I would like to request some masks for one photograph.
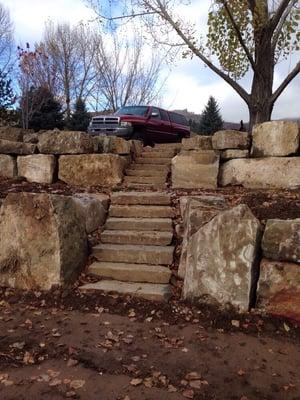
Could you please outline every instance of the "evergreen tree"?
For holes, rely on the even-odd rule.
[[[202,134],[211,135],[222,128],[223,126],[223,122],[217,102],[211,95],[206,106],[201,116],[199,129],[201,133]]]
[[[90,117],[86,109],[85,102],[80,98],[78,98],[76,102],[75,109],[75,110],[70,119],[67,126],[72,130],[77,131],[87,131],[88,125],[89,125]]]
[[[6,74],[4,74],[0,69],[0,117],[1,121],[6,121],[10,120],[8,110],[10,106],[12,106],[15,102],[15,98],[12,87],[11,86],[11,79],[8,78]]]
[[[32,110],[28,123],[28,128],[36,131],[41,130],[51,130],[56,128],[61,129],[63,128],[63,116],[62,107],[60,103],[56,100],[50,90],[44,87],[36,88],[31,89],[28,95],[29,110]]]

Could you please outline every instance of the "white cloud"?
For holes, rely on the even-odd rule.
[[[1,0],[2,4],[9,9],[13,21],[15,26],[16,36],[17,43],[24,43],[28,42],[33,43],[41,39],[42,34],[44,27],[46,21],[50,19],[54,21],[76,23],[80,21],[86,21],[94,17],[95,15],[92,10],[85,6],[82,0]]]

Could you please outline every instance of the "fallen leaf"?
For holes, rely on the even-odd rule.
[[[241,369],[237,371],[237,374],[240,376],[244,376],[245,375],[245,371],[242,369]]]
[[[154,387],[153,386],[153,382],[152,377],[148,377],[147,379],[146,377],[143,381],[144,386],[148,388]]]
[[[189,383],[190,387],[194,388],[195,389],[200,389],[202,384],[201,380],[194,380]]]
[[[139,386],[141,383],[142,385],[143,379],[137,378],[135,378],[131,380],[130,383],[132,386]]]
[[[29,352],[25,352],[23,359],[23,363],[26,364],[34,364],[35,362],[33,357]]]
[[[173,393],[173,392],[177,392],[177,388],[176,387],[172,385],[168,385],[168,390],[167,388],[168,392]]]
[[[70,382],[70,388],[75,389],[75,390],[78,389],[82,388],[85,384],[85,380],[74,380]]]
[[[194,380],[200,380],[201,378],[201,374],[200,374],[197,372],[192,372],[188,373],[185,377],[185,379],[189,381]]]
[[[50,380],[49,386],[57,386],[62,384],[62,380],[60,379],[55,378],[55,380],[54,378],[51,382]]]
[[[290,327],[285,323],[283,325],[286,332],[289,332],[290,331]]]
[[[236,327],[237,328],[241,327],[240,326],[240,321],[238,320],[232,320],[231,322],[232,326]]]
[[[78,361],[74,359],[70,358],[67,363],[67,366],[70,367],[76,366],[78,363]]]

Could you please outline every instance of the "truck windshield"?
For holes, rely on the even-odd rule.
[[[146,106],[126,106],[124,107],[123,107],[116,112],[115,115],[131,115],[146,116],[148,109],[148,107]]]

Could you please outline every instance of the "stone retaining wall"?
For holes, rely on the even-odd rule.
[[[198,136],[182,140],[182,150],[172,161],[172,184],[174,188],[204,188],[234,186],[238,185],[248,188],[284,188],[295,189],[300,187],[299,126],[296,122],[288,121],[273,121],[254,126],[253,135],[250,139],[247,133],[236,131],[218,131],[212,137],[206,136]],[[218,159],[211,157],[212,151]]]
[[[255,307],[271,313],[300,320],[300,219],[290,220],[268,220],[265,227],[255,218],[248,206],[242,204],[230,209],[223,197],[201,196],[181,197],[181,206],[183,241],[182,250],[178,274],[184,281],[183,294],[185,298],[192,299],[197,298],[210,303],[216,303],[224,307],[230,305],[243,312]]]
[[[86,186],[94,185],[113,186],[122,182],[125,167],[142,152],[142,143],[135,140],[126,140],[112,136],[93,137],[85,132],[52,130],[36,133],[17,128],[6,127],[0,129],[0,178],[5,179],[24,178],[30,182],[50,184],[59,179],[68,184]]]

